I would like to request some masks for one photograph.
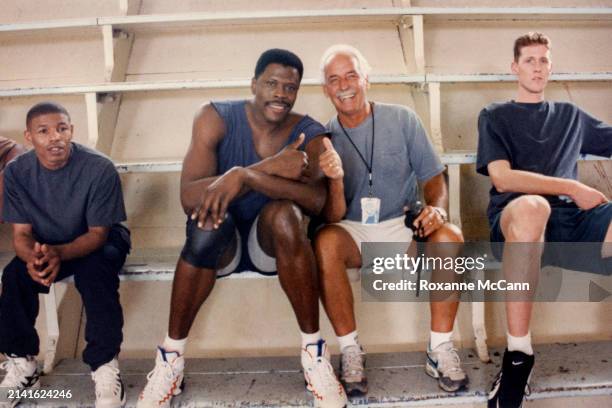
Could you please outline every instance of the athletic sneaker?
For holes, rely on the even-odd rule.
[[[467,387],[469,380],[466,374],[461,367],[460,359],[451,341],[448,341],[441,344],[431,351],[428,345],[425,369],[427,374],[434,378],[438,379],[438,383],[440,388],[448,392],[454,392]]]
[[[30,356],[26,357],[14,357],[6,356],[7,360],[0,364],[0,368],[6,372],[4,378],[0,384],[0,406],[14,407],[20,402],[21,398],[9,398],[8,390],[22,390],[40,387],[40,374],[37,363],[34,357]]]
[[[525,395],[529,395],[530,390],[528,385],[534,363],[534,356],[518,351],[514,351],[510,352],[506,349],[503,359],[502,367],[495,379],[491,390],[488,397],[488,408],[521,408]]]
[[[139,396],[137,403],[137,408],[165,408],[170,406],[173,396],[179,395],[182,391],[183,385],[184,357],[177,352],[167,351],[161,347],[158,348],[155,367],[147,376],[147,384]]]
[[[362,396],[367,393],[368,385],[365,373],[365,353],[359,344],[345,347],[342,351],[340,365],[340,380],[348,396]]]
[[[119,408],[124,406],[126,402],[126,395],[123,383],[121,379],[118,362],[116,358],[97,368],[91,375],[95,385],[95,393],[96,397],[95,408]]]
[[[322,339],[315,343],[309,344],[301,351],[301,360],[307,387],[314,397],[314,406],[320,408],[340,408],[346,406],[347,402],[347,398],[344,389],[337,379],[330,361],[330,354],[326,343]]]

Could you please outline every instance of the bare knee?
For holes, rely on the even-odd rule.
[[[303,227],[304,217],[302,211],[296,204],[289,200],[276,200],[267,204],[262,212],[263,222],[274,237],[275,240],[281,240],[287,243],[306,240],[306,235]]]
[[[510,241],[525,242],[536,242],[542,240],[546,226],[551,213],[551,208],[549,203],[543,197],[535,195],[526,195],[513,200],[503,211],[501,221],[501,227],[505,238]]]
[[[457,243],[464,243],[464,238],[461,229],[455,225],[450,223],[445,223],[437,230],[431,234],[428,238],[428,242],[434,242]]]

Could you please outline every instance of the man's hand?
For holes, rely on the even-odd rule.
[[[425,206],[419,215],[414,221],[413,224],[417,229],[417,234],[421,237],[427,237],[440,228],[445,222],[443,215],[442,215],[444,210],[431,206]]]
[[[292,143],[288,145],[275,155],[267,159],[270,173],[268,174],[293,180],[301,180],[308,165],[308,157],[306,152],[298,150],[305,140],[305,136],[302,132],[298,138]]]
[[[582,183],[576,182],[572,190],[569,195],[575,203],[579,208],[585,210],[589,210],[600,205],[609,202],[608,198],[601,192]]]
[[[28,273],[35,282],[48,287],[54,282],[61,267],[61,260],[59,251],[53,246],[42,244],[35,242],[33,250],[33,256],[26,264]]]
[[[206,224],[207,220],[213,223],[213,228],[217,229],[224,220],[227,209],[232,200],[239,194],[243,187],[245,175],[245,169],[241,167],[234,167],[220,177],[207,187],[203,193],[200,207],[193,212],[191,216],[193,220],[198,219],[198,228],[203,228]]]
[[[323,138],[323,144],[325,148],[325,152],[319,156],[319,166],[323,172],[325,176],[331,179],[340,179],[344,177],[344,173],[342,165],[342,162],[340,157],[334,148],[329,138]]]
[[[40,266],[45,268],[41,272],[41,276],[43,279],[43,284],[46,286],[50,286],[55,280],[59,272],[61,264],[61,256],[59,250],[55,247],[44,243],[41,247],[41,252],[43,253],[43,257],[39,261]]]

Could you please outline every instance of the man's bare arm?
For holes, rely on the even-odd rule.
[[[423,188],[424,197],[426,205],[413,223],[418,228],[418,234],[423,237],[427,237],[441,227],[447,221],[448,191],[446,182],[443,172],[425,181]]]
[[[225,134],[225,126],[222,120],[212,105],[208,104],[200,108],[193,121],[191,142],[183,162],[181,177],[181,203],[186,214],[190,214],[200,205],[203,191],[220,176],[216,175],[217,167],[216,147]]]
[[[516,192],[528,194],[559,195],[565,195],[570,197],[575,202],[577,206],[583,209],[590,209],[609,201],[604,194],[575,180],[547,176],[532,172],[512,169],[508,160],[497,160],[488,164],[487,168],[493,184],[499,192]]]
[[[54,246],[49,246],[56,249],[61,261],[64,261],[84,257],[99,249],[106,243],[110,228],[110,227],[95,226],[97,227],[89,227],[88,232],[78,237],[73,241],[66,244]]]
[[[448,195],[447,186],[443,172],[426,181],[423,186],[424,200],[425,198],[426,205],[443,209],[446,209],[448,205]]]
[[[14,158],[28,151],[24,146],[20,144],[16,144],[7,154],[5,160],[6,163],[10,162]],[[3,202],[4,182],[4,169],[0,173],[0,224],[2,221]]]
[[[322,211],[322,215],[327,223],[336,223],[343,219],[347,211],[343,180],[344,176],[342,161],[332,144],[330,139],[326,138],[323,141],[325,152],[320,156],[319,163],[320,168],[327,178],[327,199]]]
[[[224,176],[232,179],[232,183],[241,181],[236,178],[235,172],[229,171],[221,175],[217,174],[217,147],[226,133],[225,124],[213,106],[209,104],[204,106],[199,110],[194,119],[191,144],[185,157],[181,177],[181,203],[186,214],[191,214],[203,204],[203,196],[207,188]],[[301,171],[300,157],[297,150],[290,145],[274,156],[265,159],[248,167],[249,169],[271,175],[280,176],[287,178],[298,178]],[[250,188],[243,183],[239,188],[238,196],[247,192]],[[304,140],[302,135],[299,140]],[[297,145],[302,144],[298,140]]]
[[[13,236],[13,245],[16,255],[25,263],[33,262],[36,258],[36,254],[34,250],[35,241],[32,230],[31,224],[12,224]]]

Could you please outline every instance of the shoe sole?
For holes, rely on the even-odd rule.
[[[368,391],[368,386],[367,379],[365,379],[360,382],[346,382],[341,380],[341,383],[348,397],[358,397],[365,396]]]
[[[315,408],[321,406],[317,404],[317,402],[319,400],[316,399],[313,388],[312,387],[309,382],[305,379],[304,381],[305,387],[307,392],[311,393],[313,397],[313,404]],[[347,404],[346,404],[341,408],[347,408]]]
[[[434,367],[433,367],[428,359],[426,362],[425,368],[426,374],[433,378],[438,380],[438,384],[441,389],[447,392],[455,392],[467,388],[469,381],[467,378],[462,382],[458,383],[457,386],[453,386],[449,387],[449,386],[441,382],[441,377],[439,371]]]
[[[172,393],[170,399],[166,402],[168,402],[168,406],[172,407],[172,403],[171,402],[173,397],[180,395],[184,390],[185,388],[185,384],[184,377],[182,377],[181,380],[180,385],[177,387],[175,389]],[[138,402],[137,400],[137,404],[138,406]],[[140,399],[140,394],[139,397]]]

